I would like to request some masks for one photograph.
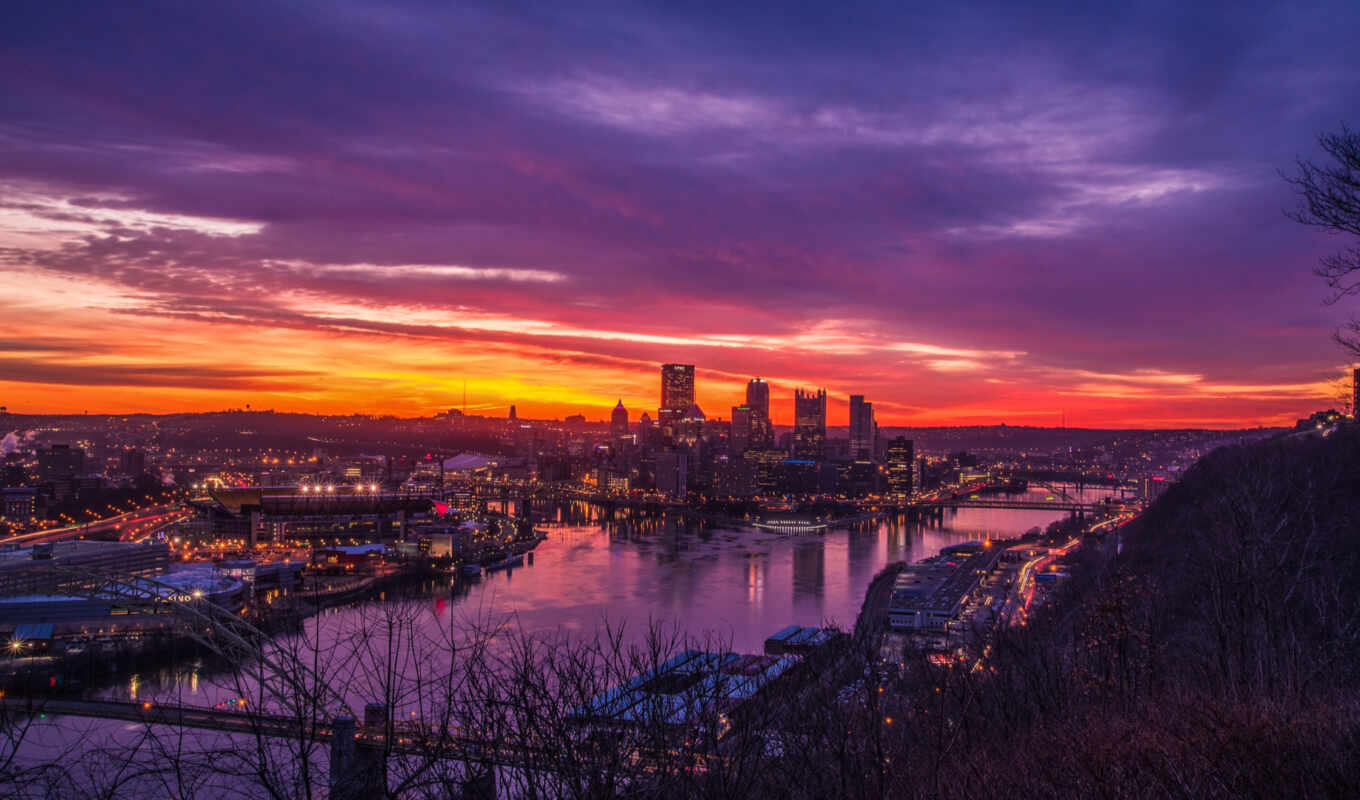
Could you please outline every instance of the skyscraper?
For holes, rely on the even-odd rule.
[[[769,384],[757,376],[749,381],[746,390],[746,405],[755,411],[761,414],[767,419],[769,418]]]
[[[889,495],[897,500],[905,500],[910,497],[913,488],[914,444],[912,440],[899,436],[890,442],[887,449],[887,482]]]
[[[773,443],[773,430],[769,410],[769,384],[759,377],[749,380],[746,391],[746,406],[751,410],[750,431],[748,446],[757,449],[769,449]]]
[[[1353,373],[1353,396],[1351,412],[1353,418],[1360,419],[1360,368],[1356,368]]]
[[[822,389],[815,392],[804,393],[801,389],[795,391],[795,405],[792,453],[794,457],[821,461],[824,455],[826,431],[826,391]]]
[[[658,417],[661,428],[670,428],[682,418],[686,412],[695,402],[694,365],[676,364],[664,364],[661,368],[661,398]]]
[[[611,414],[610,430],[612,443],[616,445],[620,444],[623,440],[629,436],[629,424],[628,413],[620,399]]]
[[[872,460],[875,452],[874,436],[876,427],[871,403],[865,403],[863,395],[851,395],[849,406],[849,454],[852,460]]]
[[[754,410],[748,405],[732,406],[731,415],[731,430],[729,440],[729,452],[735,457],[745,452],[751,445]]]

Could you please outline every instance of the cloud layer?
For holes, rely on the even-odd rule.
[[[1324,308],[1310,266],[1336,243],[1290,223],[1280,212],[1293,201],[1276,172],[1360,106],[1360,68],[1349,54],[1360,11],[1345,2],[1286,8],[1139,3],[1082,14],[1041,6],[854,4],[818,9],[756,4],[646,8],[633,4],[228,3],[224,4],[27,4],[0,33],[0,277],[0,389],[12,410],[167,410],[245,405],[299,410],[425,413],[454,404],[465,380],[479,409],[602,417],[618,396],[637,411],[656,407],[658,361],[698,363],[701,406],[723,417],[750,374],[774,380],[778,421],[796,384],[869,395],[884,423],[1013,422],[1101,425],[1231,425],[1281,422],[1334,401],[1343,360],[1326,339],[1344,309]]]

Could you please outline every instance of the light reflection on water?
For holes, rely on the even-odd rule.
[[[639,641],[652,621],[673,627],[696,640],[716,640],[740,652],[761,652],[764,639],[787,624],[853,626],[870,579],[891,561],[918,561],[949,545],[975,539],[1014,537],[1063,517],[1062,513],[1040,510],[961,509],[932,522],[879,522],[807,536],[789,536],[762,531],[701,528],[677,518],[656,518],[620,523],[559,524],[546,528],[549,537],[534,550],[532,565],[486,574],[478,581],[457,580],[449,590],[436,590],[421,601],[429,612],[421,622],[430,640],[441,640],[440,631],[456,631],[476,625],[505,624],[529,633],[589,637],[604,624],[627,626],[626,640]],[[306,638],[326,644],[380,617],[380,603],[372,602],[329,610],[305,623]],[[200,682],[197,665],[184,664],[181,668],[139,678],[144,691],[151,682],[184,698],[202,692],[204,702],[220,701],[211,681]],[[135,699],[140,685],[136,677],[126,687]],[[1029,498],[1041,500],[1051,493],[1035,489]],[[1089,499],[1105,493],[1086,492]]]

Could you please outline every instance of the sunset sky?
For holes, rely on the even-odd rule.
[[[424,415],[461,404],[466,381],[469,413],[605,417],[616,400],[656,415],[659,362],[696,363],[700,406],[725,418],[751,375],[772,380],[774,421],[789,422],[794,386],[824,386],[832,396],[831,425],[845,425],[845,395],[865,393],[883,424],[1059,424],[1090,427],[1227,426],[1283,423],[1337,402],[1347,359],[1328,336],[1357,306],[1324,306],[1325,285],[1310,273],[1320,256],[1346,243],[1286,219],[1295,199],[1279,174],[1298,156],[1318,158],[1317,133],[1360,123],[1360,4],[1094,4],[1075,14],[1037,4],[718,4],[238,2],[218,3],[25,3],[7,10],[0,37],[0,402],[16,412],[260,409]]]

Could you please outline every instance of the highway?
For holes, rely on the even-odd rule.
[[[163,528],[192,516],[192,510],[180,504],[168,504],[132,511],[106,518],[60,528],[33,531],[0,539],[0,545],[29,545],[61,541],[75,538],[110,537],[134,541],[144,539]]]

